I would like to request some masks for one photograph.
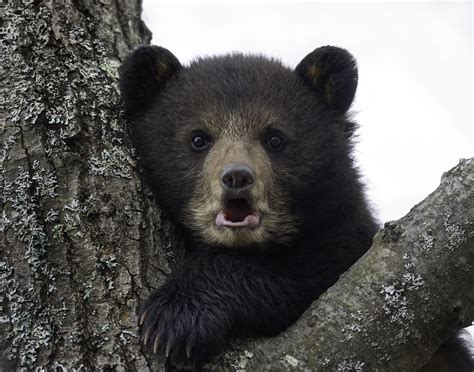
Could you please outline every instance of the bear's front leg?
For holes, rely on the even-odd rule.
[[[180,368],[197,366],[201,362],[206,360],[222,346],[225,339],[229,334],[233,321],[231,308],[224,302],[229,300],[220,291],[220,286],[214,282],[226,281],[225,275],[209,271],[209,256],[195,255],[186,259],[184,263],[171,274],[164,285],[153,292],[139,312],[139,322],[142,344],[155,353],[162,353],[167,357],[172,365]]]
[[[313,297],[309,287],[299,280],[297,281],[280,271],[276,271],[260,261],[247,257],[241,257],[224,252],[214,251],[203,251],[186,258],[182,265],[172,273],[165,284],[153,293],[143,307],[139,315],[141,330],[142,342],[156,352],[162,352],[167,356],[172,364],[179,367],[184,362],[198,363],[207,359],[221,347],[226,339],[233,336],[262,335],[275,335],[296,320],[306,308]]]
[[[195,366],[206,360],[222,346],[225,339],[229,332],[231,321],[224,310],[215,299],[208,298],[206,293],[200,293],[191,288],[186,288],[175,278],[171,278],[166,284],[154,292],[148,299],[139,314],[139,319],[141,330],[141,338],[143,345],[157,353],[163,353],[174,366],[182,368]]]

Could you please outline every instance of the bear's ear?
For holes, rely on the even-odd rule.
[[[151,105],[154,99],[165,84],[171,77],[178,73],[182,67],[179,61],[171,52],[164,48],[156,46],[141,46],[132,52],[126,59],[121,67],[120,76],[120,88],[126,111],[127,116],[146,111]]]
[[[295,71],[312,89],[316,91],[328,108],[333,110],[340,114],[344,114],[349,108],[354,98],[357,86],[358,76],[356,61],[350,53],[343,49],[330,46],[325,46],[317,49],[306,56],[296,67]]]

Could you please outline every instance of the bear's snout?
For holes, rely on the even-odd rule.
[[[246,191],[254,185],[255,181],[255,173],[253,169],[246,165],[238,164],[232,164],[224,167],[221,177],[221,184],[225,191],[236,192]]]

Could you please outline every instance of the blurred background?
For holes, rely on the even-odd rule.
[[[442,173],[457,164],[460,158],[472,157],[474,153],[472,94],[473,33],[472,28],[473,10],[471,1],[375,2],[341,1],[297,2],[226,2],[167,2],[144,0],[142,17],[153,33],[152,43],[167,48],[186,65],[195,57],[238,51],[252,53],[261,53],[278,58],[291,67],[295,67],[304,56],[319,46],[332,45],[343,47],[354,55],[359,64],[359,86],[352,112],[360,126],[356,157],[368,189],[369,198],[381,222],[400,218],[438,186]]]

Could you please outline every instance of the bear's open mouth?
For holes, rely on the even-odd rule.
[[[226,226],[229,227],[255,227],[259,226],[260,222],[260,216],[257,211],[253,210],[250,205],[247,199],[243,198],[237,198],[233,199],[229,199],[227,202],[224,210],[218,213],[215,222],[218,227]]]

